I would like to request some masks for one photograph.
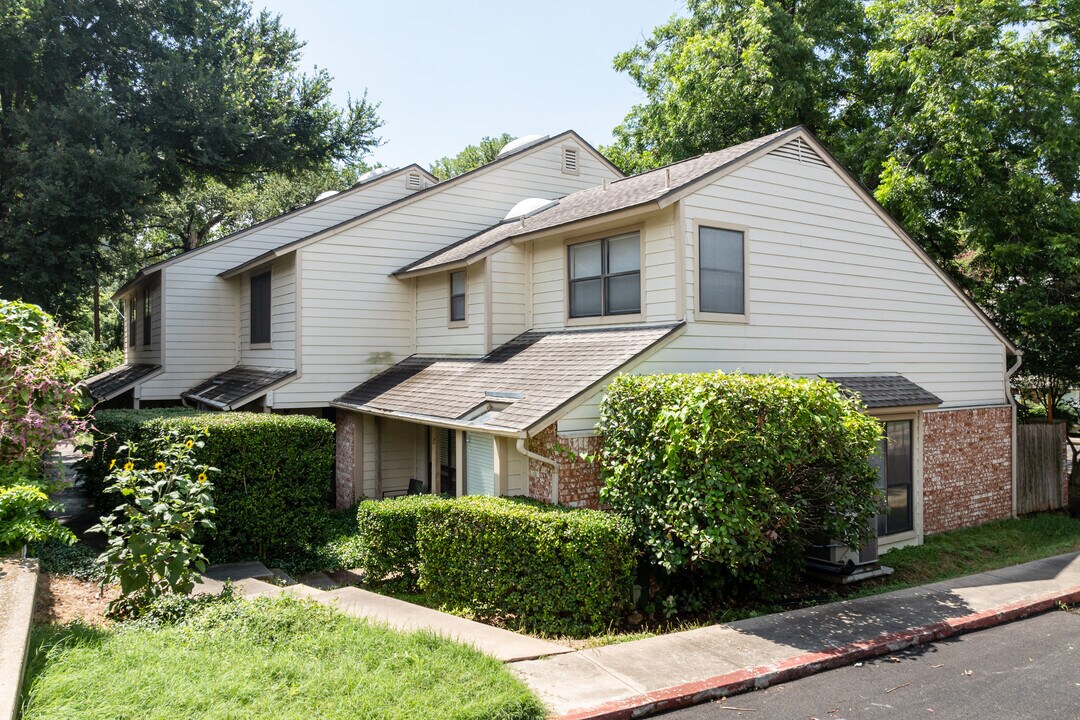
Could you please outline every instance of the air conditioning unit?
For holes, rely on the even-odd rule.
[[[812,575],[845,584],[869,578],[892,574],[892,569],[879,565],[878,543],[876,538],[861,548],[854,548],[838,540],[821,538],[811,543],[806,553],[807,568]]]

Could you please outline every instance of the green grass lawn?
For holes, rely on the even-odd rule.
[[[342,615],[327,607],[288,599],[235,600],[211,604],[178,623],[160,626],[129,624],[103,629],[80,626],[47,626],[34,629],[26,683],[27,697],[22,720],[136,719],[215,718],[294,720],[321,719],[492,718],[507,720],[543,718],[546,714],[540,701],[499,662],[472,649],[423,632],[405,634]]]

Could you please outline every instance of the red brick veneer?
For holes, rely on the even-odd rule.
[[[930,412],[923,414],[923,511],[924,533],[929,534],[985,523],[992,520],[1010,517],[1012,512],[1012,416],[1010,407],[985,408]]]
[[[558,436],[554,423],[529,440],[529,449],[534,453],[555,459],[558,464],[559,490],[559,503],[569,506],[576,507],[598,508],[601,483],[598,465],[586,461],[573,455],[597,453],[601,445],[601,438],[594,436],[578,437]],[[529,459],[529,496],[549,502],[552,498],[551,485],[553,468],[545,463]]]

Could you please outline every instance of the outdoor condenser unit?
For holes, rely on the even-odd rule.
[[[881,566],[878,560],[878,543],[876,538],[861,548],[854,548],[837,540],[824,539],[812,544],[807,551],[807,566],[811,573],[821,577],[843,583],[848,583],[879,576],[892,574],[892,570]]]

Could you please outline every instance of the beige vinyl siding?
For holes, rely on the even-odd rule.
[[[479,355],[484,353],[485,341],[485,280],[484,263],[480,262],[466,268],[466,325],[455,324],[450,328],[449,313],[449,272],[416,277],[416,353],[427,355]]]
[[[642,319],[648,322],[666,322],[677,320],[676,268],[674,250],[674,211],[670,209],[650,215],[640,230],[643,255],[641,281],[641,297]],[[531,286],[532,330],[556,330],[566,327],[567,259],[567,243],[575,242],[575,236],[566,234],[532,243],[532,279]],[[620,234],[630,228],[627,224],[611,228],[611,235]],[[599,231],[591,230],[581,233],[582,237],[595,237]],[[597,318],[606,325],[609,318]]]
[[[240,364],[252,366],[282,369],[295,369],[296,306],[295,301],[295,264],[293,255],[277,259],[269,268],[271,272],[271,343],[269,348],[258,346],[253,349],[250,342],[250,324],[251,320],[250,301],[251,276],[265,272],[267,267],[258,268],[230,281],[235,284],[240,295],[238,322],[239,326]]]
[[[491,265],[491,290],[492,326],[491,333],[492,345],[497,347],[529,329],[528,286],[529,251],[527,247],[511,245],[486,259]]]
[[[600,183],[615,174],[591,155],[582,151],[579,176],[561,174],[561,145],[536,149],[441,190],[434,190],[386,213],[301,248],[301,368],[299,377],[275,393],[275,408],[324,406],[339,395],[422,347],[441,353],[435,343],[415,339],[417,302],[412,281],[399,281],[390,274],[405,265],[502,220],[508,210],[523,198],[533,196],[556,197]],[[477,293],[470,297],[470,321],[467,336],[484,335],[483,321],[471,322]],[[448,293],[439,312],[425,305],[425,311],[448,317]],[[469,270],[470,290],[476,270]],[[483,352],[482,344],[472,351]],[[446,332],[445,322],[438,332]]]
[[[709,371],[780,372],[796,375],[899,373],[944,399],[943,408],[1002,405],[1009,402],[1004,389],[1005,347],[995,335],[904,241],[829,167],[774,155],[761,158],[684,199],[687,330],[631,370],[636,373]],[[693,233],[694,221],[748,226],[748,323],[694,322],[697,241]],[[596,423],[600,393],[559,419],[559,432],[585,432]]]
[[[125,362],[133,364],[160,364],[161,360],[162,300],[160,279],[151,279],[144,288],[139,288],[124,298],[123,308],[125,333],[124,338]],[[144,344],[143,291],[151,292],[151,336],[149,345]],[[136,322],[136,343],[133,347],[129,341],[131,332],[129,303],[134,301],[137,305],[138,315]]]
[[[142,400],[174,399],[198,383],[237,364],[240,360],[239,289],[235,283],[218,278],[218,274],[289,242],[369,211],[413,192],[406,190],[403,177],[387,179],[324,201],[292,217],[260,227],[217,245],[213,244],[193,252],[161,270],[165,297],[165,371],[142,386]]]

